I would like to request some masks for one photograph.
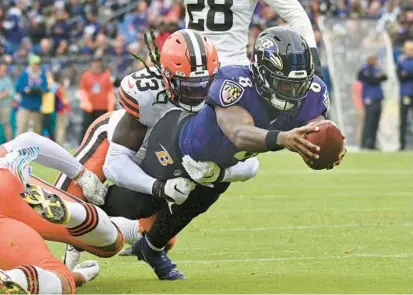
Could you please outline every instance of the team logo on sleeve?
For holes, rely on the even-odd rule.
[[[230,80],[226,80],[222,85],[221,88],[220,99],[223,106],[229,106],[234,104],[242,97],[244,90],[245,89],[235,82]]]
[[[166,166],[172,164],[173,164],[173,160],[168,151],[161,145],[162,151],[159,151],[155,152],[155,154],[157,157],[159,161],[162,166]]]

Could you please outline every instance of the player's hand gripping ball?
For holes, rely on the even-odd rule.
[[[344,156],[346,152],[344,141],[344,136],[342,133],[332,121],[328,120],[323,120],[315,123],[320,129],[318,132],[310,133],[305,136],[306,139],[312,143],[320,147],[320,151],[318,153],[320,159],[314,159],[306,160],[306,164],[311,168],[315,170],[330,169],[339,164]]]

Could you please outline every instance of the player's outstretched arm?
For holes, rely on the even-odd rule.
[[[218,124],[222,131],[235,146],[238,150],[259,153],[269,151],[274,151],[284,147],[305,157],[312,159],[318,159],[317,151],[319,151],[319,147],[304,139],[306,134],[319,131],[318,127],[311,124],[303,127],[293,129],[289,131],[268,130],[260,128],[254,126],[254,121],[251,115],[243,108],[239,106],[232,106],[227,108],[215,107]]]

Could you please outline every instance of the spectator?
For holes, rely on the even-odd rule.
[[[134,13],[130,13],[126,15],[122,24],[120,24],[121,31],[124,33],[127,41],[129,43],[133,42],[138,36],[139,32],[145,30],[147,26],[148,20],[148,7],[147,2],[143,0],[139,0],[136,9]]]
[[[404,150],[406,142],[406,134],[407,120],[409,111],[413,111],[413,50],[413,41],[407,41],[404,45],[404,54],[399,57],[397,71],[398,77],[400,81],[400,150]]]
[[[362,142],[363,129],[364,119],[364,107],[362,95],[363,90],[363,86],[361,81],[358,80],[354,82],[353,87],[353,102],[355,109],[356,113],[357,127],[357,141],[361,146]]]
[[[67,49],[68,45],[69,33],[69,25],[67,22],[68,15],[67,14],[63,9],[58,9],[56,12],[56,21],[52,27],[51,30],[51,35],[53,42],[54,50],[52,50],[58,54],[56,55],[61,55],[65,53]]]
[[[387,77],[377,65],[377,60],[376,56],[369,56],[367,60],[367,64],[362,67],[358,74],[358,80],[362,83],[363,89],[362,94],[365,113],[362,142],[362,148],[372,149],[376,149],[376,137],[378,129],[382,108],[382,101],[384,98],[384,93],[381,84],[383,81],[387,80]]]
[[[55,137],[55,141],[60,145],[64,145],[66,142],[66,131],[68,123],[68,115],[71,110],[67,96],[66,91],[67,87],[70,82],[66,80],[68,83],[63,83],[68,85],[62,85],[59,81],[59,75],[55,75],[55,80],[57,81],[58,87],[56,94],[56,110],[57,114],[56,118]]]
[[[16,91],[22,95],[20,108],[17,115],[18,127],[18,134],[20,134],[28,131],[30,122],[33,122],[33,131],[41,135],[42,127],[42,115],[40,111],[42,103],[42,94],[47,91],[47,81],[45,73],[41,69],[40,65],[41,61],[40,57],[32,54],[29,58],[29,67],[19,76],[16,86]]]
[[[19,47],[21,42],[25,36],[25,32],[22,11],[23,13],[24,4],[22,0],[18,0],[16,5],[10,9],[8,11],[6,20],[3,23],[3,25],[7,42],[7,53],[14,53]]]
[[[93,121],[105,113],[114,110],[115,102],[113,84],[111,80],[111,73],[103,67],[101,56],[97,56],[95,55],[92,60],[91,67],[90,69],[83,73],[80,82],[80,91],[81,107],[83,111],[83,132],[81,135],[81,139],[82,139],[88,128]]]
[[[58,89],[58,85],[55,81],[53,75],[49,70],[46,74],[48,91],[42,94],[42,100],[41,111],[43,115],[43,130],[47,130],[47,135],[54,141],[54,128],[52,120],[52,116],[55,111],[56,107],[55,102],[56,104],[56,99],[55,95]]]
[[[46,38],[47,34],[46,27],[43,16],[39,15],[35,17],[33,17],[30,21],[30,26],[28,31],[33,47],[33,48],[36,53],[40,52],[40,43],[42,39]]]
[[[9,141],[12,139],[12,132],[10,124],[10,116],[12,104],[14,96],[14,86],[12,80],[7,73],[7,65],[3,61],[0,65],[0,124],[2,124],[4,128],[6,136],[6,140]]]
[[[170,29],[171,27],[176,28],[176,25],[174,24],[167,24],[163,22],[161,22],[159,26],[159,33],[157,37],[156,38],[156,42],[161,52],[163,45],[167,39],[168,39],[171,34]],[[173,31],[175,31],[174,29]]]

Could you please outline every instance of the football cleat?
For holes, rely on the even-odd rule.
[[[67,207],[62,199],[58,196],[50,193],[44,190],[38,186],[32,185],[27,184],[25,191],[21,195],[24,201],[37,213],[45,219],[52,223],[59,224],[64,224],[68,222],[70,218],[70,214]]]
[[[64,259],[63,258],[64,263],[69,270],[73,270],[80,262],[81,256],[81,252],[71,245],[66,244],[66,247]]]
[[[19,284],[18,283],[13,281],[7,274],[7,273],[0,269],[0,294],[30,294],[28,291]]]
[[[135,256],[132,252],[132,247],[127,247],[129,248],[124,249],[121,251],[120,251],[118,255],[121,256]]]
[[[187,280],[186,276],[180,271],[176,268],[176,264],[175,264],[170,260],[165,251],[156,251],[150,248],[147,239],[144,237],[139,240],[133,244],[132,249],[132,253],[137,256],[138,260],[142,260],[151,266],[157,276],[161,280]]]
[[[120,256],[127,257],[131,256],[135,256],[132,251],[132,247],[129,247],[124,249],[117,254]],[[165,249],[164,251],[166,255],[168,252],[169,251]]]

